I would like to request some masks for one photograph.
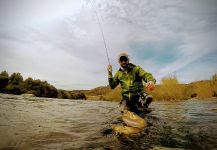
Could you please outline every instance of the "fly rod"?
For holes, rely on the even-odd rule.
[[[89,0],[90,3],[94,11],[97,18],[97,21],[100,28],[101,34],[103,41],[106,53],[108,64],[110,64],[109,55],[108,56],[108,51],[105,38],[102,26],[102,24],[101,24],[99,16],[93,3],[92,0]]]

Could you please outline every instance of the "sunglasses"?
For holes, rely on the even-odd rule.
[[[129,59],[124,56],[122,56],[121,58],[120,56],[120,60],[119,58],[120,62],[126,61],[125,62],[129,61],[127,60]]]

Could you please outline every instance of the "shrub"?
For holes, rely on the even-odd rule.
[[[214,74],[212,77],[210,82],[212,91],[213,92],[213,96],[217,97],[217,74]]]
[[[212,88],[210,82],[211,81],[201,81],[194,83],[193,87],[196,94],[197,94],[197,98],[208,98],[213,96],[213,93]]]
[[[185,85],[179,84],[178,79],[174,76],[170,77],[166,77],[161,80],[161,84],[155,87],[157,88],[152,92],[149,92],[153,95],[155,99],[160,100],[181,100],[186,98],[185,91]]]
[[[0,92],[1,92],[5,93],[6,91],[6,87],[8,84],[9,80],[9,76],[7,72],[6,71],[2,71],[0,74]]]

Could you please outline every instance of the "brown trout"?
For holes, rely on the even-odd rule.
[[[129,126],[139,128],[143,128],[147,127],[147,121],[140,117],[136,114],[133,112],[126,110],[124,110],[122,117],[122,119],[127,126]]]
[[[112,125],[112,129],[116,134],[127,135],[136,134],[142,131],[141,130],[140,128],[131,127],[120,125]]]
[[[136,134],[140,132],[146,127],[147,127],[147,121],[140,117],[134,113],[130,111],[126,110],[124,110],[122,117],[123,122],[128,126],[118,125],[114,125],[112,126],[112,130],[117,134],[127,135]]]

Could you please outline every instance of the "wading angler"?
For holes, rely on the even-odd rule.
[[[108,70],[108,78],[110,87],[113,89],[118,85],[120,84],[121,86],[122,92],[121,90],[122,98],[122,102],[121,100],[120,105],[123,109],[124,110],[128,110],[134,112],[139,115],[141,115],[149,112],[149,110],[147,109],[149,105],[152,101],[152,96],[147,94],[144,89],[143,80],[145,84],[146,89],[150,90],[154,90],[156,81],[154,77],[153,77],[151,73],[147,72],[139,66],[133,64],[128,61],[130,61],[129,57],[127,53],[121,53],[118,57],[118,61],[120,65],[120,69],[116,72],[114,76],[113,77],[112,71],[112,67],[109,63],[107,70]]]

